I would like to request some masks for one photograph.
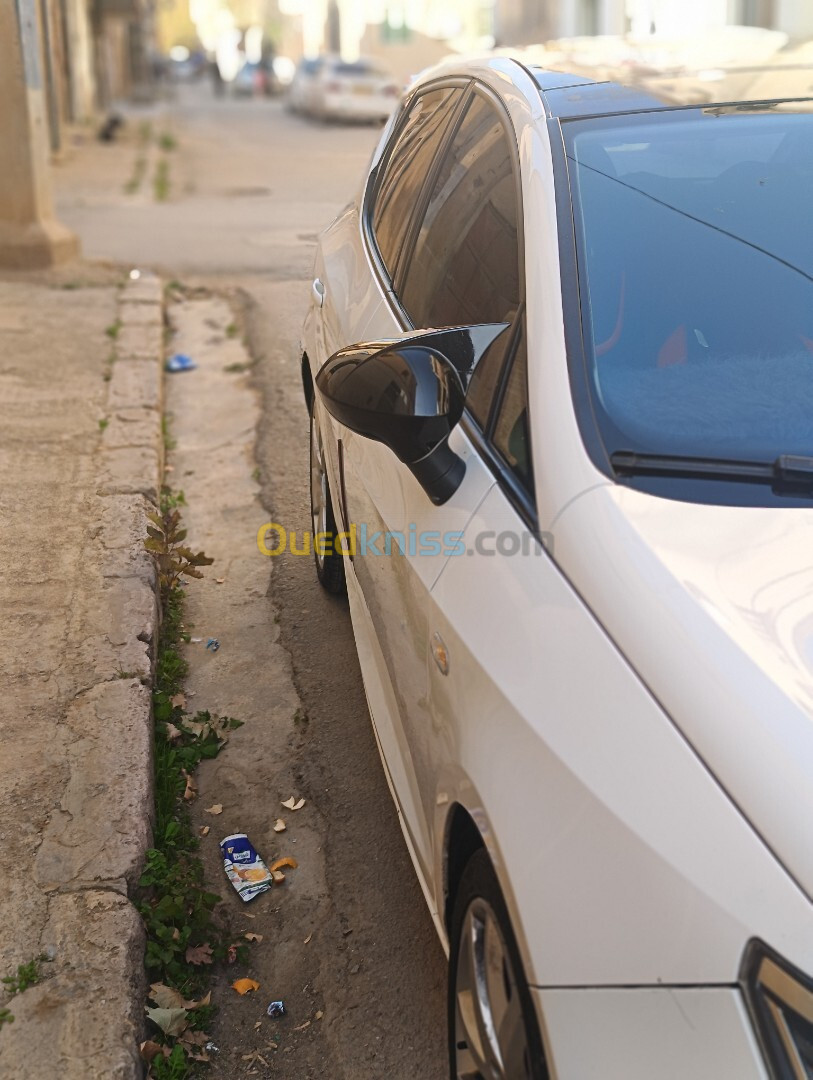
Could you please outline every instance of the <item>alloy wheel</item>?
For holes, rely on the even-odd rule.
[[[485,899],[478,897],[471,902],[464,917],[458,951],[455,987],[455,1075],[458,1080],[522,1080],[533,1075],[530,1065],[530,1054],[522,1006],[514,970],[494,911]]]

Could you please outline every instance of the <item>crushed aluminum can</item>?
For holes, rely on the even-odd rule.
[[[219,649],[220,645],[219,641],[214,638],[209,638],[206,645],[206,649],[215,652]]]
[[[208,1052],[219,1052],[219,1048],[214,1042],[210,1041],[204,1045],[204,1050]]]
[[[247,902],[273,886],[273,878],[265,863],[250,843],[246,834],[233,834],[222,840],[220,844],[226,874],[243,902]]]
[[[275,1018],[285,1015],[285,1007],[282,1000],[270,1002],[266,1011],[268,1016]]]

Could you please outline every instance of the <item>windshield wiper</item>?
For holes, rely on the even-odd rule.
[[[772,462],[760,462],[673,455],[662,455],[620,450],[611,454],[610,460],[617,476],[655,476],[712,479],[769,484],[779,488],[801,488],[813,490],[813,457],[794,455],[781,455]]]

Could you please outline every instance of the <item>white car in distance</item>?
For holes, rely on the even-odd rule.
[[[311,500],[317,574],[331,592],[345,587],[375,733],[411,856],[449,958],[449,1058],[456,1080],[804,1080],[813,1076],[813,220],[813,96],[797,69],[711,71],[659,85],[542,69],[503,57],[449,61],[419,77],[385,130],[356,198],[320,238],[301,370],[311,424]]]

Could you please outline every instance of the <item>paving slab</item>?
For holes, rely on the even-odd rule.
[[[111,284],[65,289],[41,281],[0,279],[0,468],[5,478],[0,495],[0,677],[4,691],[0,700],[0,897],[0,976],[13,974],[19,965],[45,954],[41,982],[12,997],[0,988],[0,1007],[8,1007],[16,1019],[0,1029],[0,1075],[5,1080],[85,1080],[89,1077],[135,1080],[143,1075],[137,1046],[144,1024],[143,926],[130,898],[150,842],[153,801],[151,689],[158,620],[154,570],[142,546],[148,510],[157,496],[163,449],[161,433],[161,288],[156,278],[140,283],[133,301]],[[108,383],[109,327],[121,319],[122,333],[130,332],[131,326],[154,346],[152,358],[118,362]]]

